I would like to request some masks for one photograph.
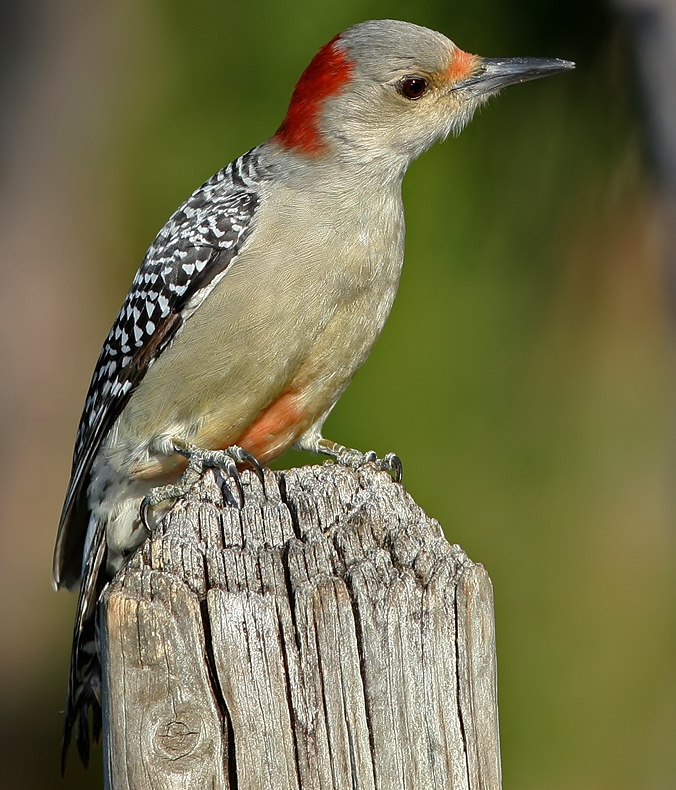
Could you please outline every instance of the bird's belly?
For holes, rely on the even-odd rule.
[[[300,254],[297,246],[262,242],[247,248],[196,311],[189,317],[174,340],[147,372],[110,435],[105,452],[109,463],[134,477],[153,477],[180,472],[184,461],[170,451],[176,438],[206,448],[222,448],[237,442],[265,462],[279,455],[330,410],[368,354],[385,321],[395,295],[403,254],[403,236],[397,232],[384,257],[368,249],[357,257],[342,257],[322,241],[310,240],[302,253],[303,266],[292,260]]]
[[[282,453],[313,425],[321,424],[369,353],[381,330],[390,307],[375,303],[365,315],[360,315],[353,304],[343,305],[336,309],[335,313],[303,357],[293,378],[280,396],[264,409],[234,442],[251,452],[262,462],[268,462]]]

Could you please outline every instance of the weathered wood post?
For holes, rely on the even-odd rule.
[[[187,497],[179,502],[108,590],[102,603],[101,634],[104,656],[104,740],[107,787],[117,790],[208,788],[247,790],[497,790],[501,787],[496,689],[496,665],[491,582],[483,568],[445,540],[441,530],[387,474],[365,467],[356,472],[333,464],[266,473],[265,493],[254,475],[244,472],[245,505],[234,507],[232,483],[210,470]]]

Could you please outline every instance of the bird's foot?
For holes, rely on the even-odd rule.
[[[367,463],[373,463],[379,470],[391,473],[397,483],[401,483],[403,474],[403,466],[399,457],[394,453],[388,453],[380,459],[374,451],[362,452],[353,448],[349,448],[332,441],[322,438],[316,444],[316,451],[329,456],[338,463],[356,470]]]
[[[265,490],[264,470],[258,460],[248,451],[236,445],[232,445],[224,450],[206,450],[190,445],[182,446],[175,445],[175,452],[182,455],[188,459],[188,467],[181,480],[181,484],[192,468],[192,480],[187,481],[189,489],[199,478],[205,469],[212,468],[220,469],[233,479],[237,488],[241,506],[244,502],[244,493],[238,464],[247,464],[251,466],[262,486]]]
[[[234,481],[239,497],[239,508],[244,505],[244,493],[238,464],[250,464],[265,490],[264,473],[261,465],[253,455],[237,445],[233,445],[223,450],[207,450],[191,445],[174,445],[174,451],[188,459],[187,468],[177,483],[154,488],[141,502],[140,515],[143,524],[150,531],[148,516],[149,510],[170,499],[177,499],[186,495],[200,478],[205,470],[209,468],[221,469]]]

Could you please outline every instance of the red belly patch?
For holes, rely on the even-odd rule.
[[[258,415],[256,419],[234,443],[249,451],[262,463],[266,463],[282,454],[285,450],[289,448],[298,437],[306,429],[306,418],[298,402],[298,393],[291,391],[287,391]]]

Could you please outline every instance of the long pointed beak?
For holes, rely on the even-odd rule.
[[[479,94],[487,94],[494,93],[509,85],[528,81],[570,70],[575,68],[575,63],[561,59],[547,58],[481,58],[479,68],[472,76],[458,82],[453,86],[453,90],[460,90],[469,89]]]

